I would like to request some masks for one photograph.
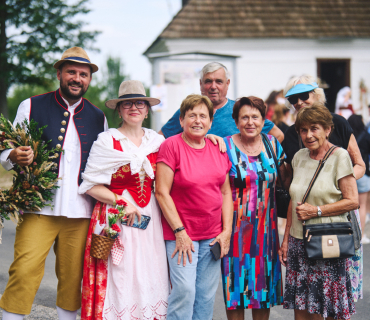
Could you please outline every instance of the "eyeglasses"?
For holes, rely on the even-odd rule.
[[[312,92],[312,91],[308,92],[305,92],[289,96],[287,99],[292,105],[295,105],[298,101],[298,99],[305,101],[309,99],[309,93]]]
[[[130,101],[127,101],[121,102],[121,107],[123,107],[123,109],[130,109],[134,103],[137,109],[142,109],[146,107],[146,105],[145,101],[139,100],[138,100],[134,102]]]

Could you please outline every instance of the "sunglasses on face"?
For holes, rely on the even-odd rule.
[[[137,109],[141,109],[145,108],[146,104],[145,101],[138,100],[134,102],[130,101],[125,101],[121,103],[121,105],[123,108],[124,109],[130,109],[134,103]]]
[[[289,96],[287,99],[292,105],[295,105],[298,101],[298,99],[305,101],[309,99],[309,95],[311,91],[309,92],[305,92]]]

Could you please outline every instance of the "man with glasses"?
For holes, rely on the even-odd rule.
[[[24,100],[19,106],[14,124],[32,119],[36,121],[39,127],[48,126],[44,129],[43,138],[49,149],[58,148],[54,162],[58,165],[57,172],[60,178],[52,203],[55,208],[45,207],[39,212],[26,212],[23,216],[23,222],[17,227],[14,248],[14,260],[9,270],[9,281],[0,302],[0,306],[3,310],[3,320],[22,320],[25,314],[30,314],[33,301],[43,276],[46,258],[53,244],[56,257],[55,269],[58,280],[57,299],[56,303],[59,319],[74,320],[81,305],[81,285],[86,238],[94,203],[92,197],[78,194],[78,188],[82,181],[81,174],[84,170],[91,147],[99,134],[107,129],[107,123],[103,112],[82,97],[87,91],[94,72],[98,71],[98,67],[92,63],[84,50],[78,47],[73,47],[64,52],[61,59],[54,64],[61,87],[55,91]],[[7,170],[11,170],[15,164],[26,166],[32,163],[34,155],[31,147],[23,146],[15,149],[4,150],[0,156],[1,165]]]
[[[200,85],[201,94],[207,96],[212,102],[215,111],[211,129],[207,132],[221,137],[224,137],[238,133],[239,131],[236,126],[235,122],[232,118],[232,112],[235,101],[226,98],[230,82],[230,78],[228,70],[223,64],[216,62],[211,62],[204,66],[201,72]],[[167,138],[182,132],[182,130],[179,119],[180,115],[180,109],[178,109],[169,121],[164,125],[159,133],[163,135]],[[284,135],[280,129],[267,119],[265,119],[264,125],[262,132],[267,133],[276,137],[281,142],[284,140]]]

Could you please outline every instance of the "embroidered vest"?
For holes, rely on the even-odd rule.
[[[71,120],[70,113],[67,106],[62,98],[59,90],[36,96],[31,98],[30,115],[30,120],[33,119],[38,123],[38,128],[47,125],[43,132],[42,139],[48,143],[48,149],[59,148],[63,149],[67,129],[70,121],[72,121],[71,125],[74,125],[77,131],[80,143],[80,151],[81,156],[79,166],[78,186],[82,183],[81,173],[84,171],[90,150],[93,143],[97,138],[98,134],[104,131],[104,113],[98,108],[92,104],[87,100],[83,98],[80,104],[75,108],[75,112]],[[57,152],[57,157],[53,160],[58,166],[56,171],[59,175],[59,169],[61,156],[61,152]]]
[[[130,164],[126,164],[118,169],[112,176],[111,183],[108,187],[111,191],[117,194],[121,195],[126,188],[136,203],[140,207],[144,207],[148,205],[150,201],[151,197],[151,192],[153,189],[154,181],[146,174],[141,184],[139,172],[133,175],[132,176],[131,171]],[[155,175],[156,169],[156,163],[158,152],[157,152],[146,155],[151,164]],[[118,150],[123,152],[121,145],[119,141],[113,138],[113,145],[114,149]]]

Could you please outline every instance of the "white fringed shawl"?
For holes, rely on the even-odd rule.
[[[98,138],[94,143],[91,149],[85,170],[82,174],[83,181],[79,188],[79,193],[82,194],[89,190],[96,185],[110,185],[112,174],[116,172],[120,167],[126,164],[130,164],[132,174],[136,174],[143,168],[150,178],[154,179],[154,173],[150,162],[147,157],[150,153],[158,152],[160,146],[164,140],[163,136],[150,129],[143,128],[145,134],[142,140],[140,147],[136,147],[129,139],[116,129],[110,129],[107,131],[99,134]],[[113,149],[113,141],[112,137],[120,141],[124,152]]]

